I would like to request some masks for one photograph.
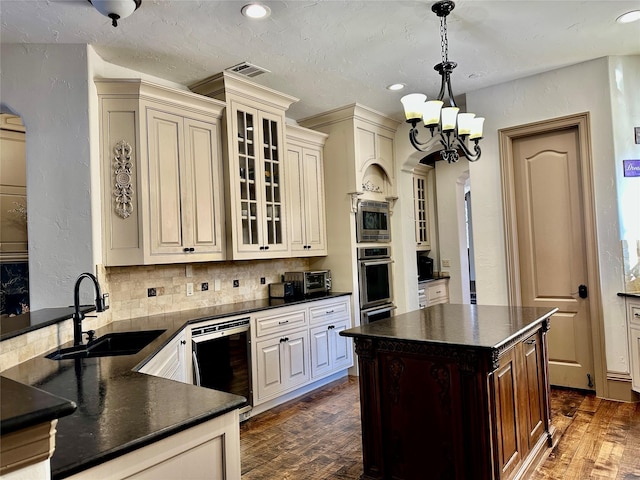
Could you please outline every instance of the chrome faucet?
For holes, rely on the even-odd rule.
[[[108,307],[107,300],[109,295],[107,294],[102,295],[99,283],[96,277],[90,273],[81,273],[76,281],[74,289],[74,305],[75,311],[73,315],[74,333],[74,346],[82,345],[83,343],[82,320],[86,317],[80,310],[80,284],[84,278],[89,278],[93,282],[96,298],[95,300],[96,312],[104,312]]]

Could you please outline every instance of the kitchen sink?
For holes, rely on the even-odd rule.
[[[112,356],[129,355],[137,353],[166,330],[149,330],[147,331],[139,331],[110,333],[91,341],[87,344],[61,349],[46,356],[47,359],[58,360]]]

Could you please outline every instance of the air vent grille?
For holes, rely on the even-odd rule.
[[[254,77],[260,75],[264,73],[270,73],[270,71],[266,69],[252,64],[247,62],[243,62],[239,64],[228,68],[225,70],[236,73],[241,74],[248,77]]]

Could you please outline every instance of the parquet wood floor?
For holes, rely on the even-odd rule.
[[[349,377],[250,419],[241,425],[242,480],[357,480],[362,472],[362,458],[358,382],[356,377]],[[621,403],[599,399],[593,395],[577,391],[553,388],[551,396],[552,420],[560,440],[549,456],[528,480],[640,480],[640,404]]]

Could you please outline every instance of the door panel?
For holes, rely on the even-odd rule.
[[[557,307],[560,311],[552,317],[549,339],[550,380],[552,384],[578,388],[588,388],[587,374],[593,375],[593,358],[588,299],[582,299],[577,296],[578,286],[587,283],[587,265],[580,165],[577,128],[573,127],[519,138],[513,141],[513,164],[519,258],[521,297],[522,305],[549,308]]]

